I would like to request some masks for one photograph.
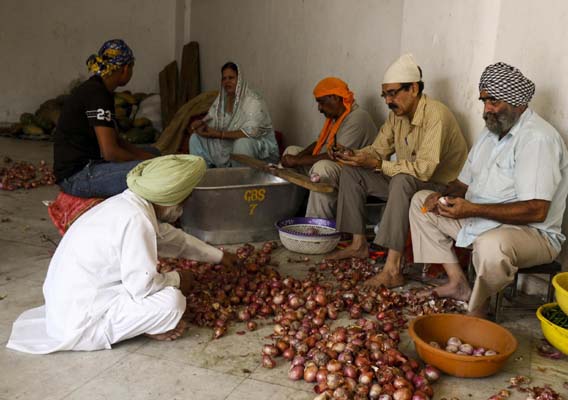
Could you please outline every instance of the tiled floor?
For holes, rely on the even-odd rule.
[[[179,341],[162,343],[143,338],[137,338],[118,345],[112,350],[87,353],[60,353],[44,356],[33,356],[5,349],[13,321],[23,310],[43,304],[42,283],[59,235],[49,220],[42,200],[52,200],[56,194],[56,187],[44,187],[30,191],[0,192],[0,219],[10,219],[0,224],[0,299],[0,329],[0,400],[29,399],[239,399],[310,399],[314,397],[311,385],[303,382],[293,382],[287,379],[287,365],[280,359],[276,368],[269,371],[259,366],[261,346],[272,329],[268,323],[256,331],[242,336],[233,333],[243,328],[239,326],[230,328],[229,333],[219,340],[211,341],[211,330],[194,327]],[[510,315],[503,324],[514,332],[521,345],[501,373],[486,379],[461,379],[445,376],[434,386],[436,399],[485,399],[507,386],[508,379],[518,374],[532,376],[534,385],[550,384],[568,398],[568,390],[561,388],[568,379],[568,360],[553,361],[540,357],[535,350],[541,336],[539,325],[533,314]],[[7,155],[16,160],[38,161],[42,159],[51,160],[51,144],[44,142],[26,142],[0,138],[0,157]],[[303,275],[309,265],[287,263],[288,252],[279,248],[273,257],[280,262],[280,271],[284,274]],[[414,346],[404,334],[401,349],[408,353],[414,353]],[[525,399],[518,393],[514,393],[510,399]]]

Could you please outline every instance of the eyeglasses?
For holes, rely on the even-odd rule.
[[[409,86],[403,85],[397,89],[395,89],[384,92],[381,93],[381,97],[384,99],[389,98],[387,97],[393,98],[397,96],[399,92],[400,92],[409,88]]]
[[[500,104],[501,102],[501,100],[497,100],[496,98],[492,97],[479,97],[479,99],[484,105],[487,103],[488,103],[492,106],[496,106]]]

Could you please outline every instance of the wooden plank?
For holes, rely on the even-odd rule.
[[[312,191],[326,193],[331,193],[335,191],[335,188],[331,185],[319,182],[317,183],[312,182],[308,177],[292,169],[286,168],[282,168],[270,167],[268,163],[245,155],[232,153],[230,157],[237,162],[268,173],[281,178],[289,182],[305,188]]]
[[[177,62],[173,61],[166,66],[159,74],[159,85],[161,102],[162,120],[162,125],[164,128],[168,126],[175,114],[178,108],[179,90],[179,80]]]
[[[180,75],[180,105],[184,104],[196,96],[201,93],[200,71],[199,50],[199,44],[193,41],[183,47],[182,56]]]

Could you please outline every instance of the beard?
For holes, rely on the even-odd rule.
[[[183,206],[179,205],[171,206],[162,208],[156,215],[158,219],[162,222],[169,223],[173,223],[179,219],[183,213]]]
[[[485,112],[483,115],[483,119],[485,120],[487,129],[497,135],[501,136],[508,132],[515,124],[519,117],[513,110],[505,109],[498,113]]]

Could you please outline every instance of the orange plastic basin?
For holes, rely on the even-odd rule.
[[[484,319],[457,314],[434,314],[418,317],[410,322],[409,333],[414,342],[418,354],[423,361],[436,367],[447,374],[459,377],[473,378],[490,376],[501,370],[506,361],[517,349],[518,343],[514,336],[506,329],[497,324]],[[484,356],[480,357],[459,355],[435,348],[429,345],[432,340],[444,345],[450,337],[457,337],[475,347],[482,347],[494,350],[499,354],[492,356]]]

